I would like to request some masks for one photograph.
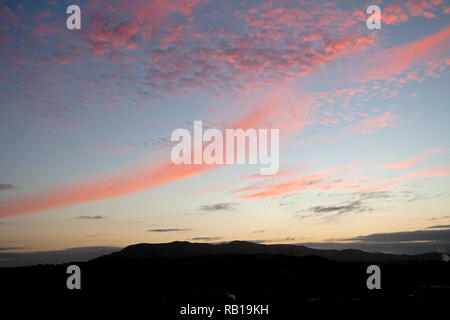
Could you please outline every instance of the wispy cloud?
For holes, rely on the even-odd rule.
[[[381,166],[380,168],[389,169],[403,168],[415,166],[417,165],[424,160],[433,153],[440,152],[447,150],[447,148],[442,147],[440,148],[436,148],[429,150],[417,155],[396,163]]]
[[[295,238],[293,237],[287,237],[283,238],[276,238],[272,239],[256,240],[249,240],[250,242],[259,243],[257,244],[269,243],[273,243],[288,242],[295,241]]]
[[[350,238],[340,239],[342,241],[350,241],[373,242],[403,242],[426,241],[437,241],[450,242],[450,229],[446,229],[444,230],[429,230],[407,231],[403,232],[383,233],[379,233],[363,236],[359,236]]]
[[[419,1],[407,0],[405,1],[396,1],[388,4],[384,7],[382,15],[383,19],[383,24],[390,25],[397,25],[414,17],[436,18],[437,11],[442,10],[446,10],[442,6],[444,1],[440,0],[424,1]]]
[[[23,249],[23,247],[0,247],[0,251],[10,251]]]
[[[104,219],[105,218],[101,215],[92,216],[88,215],[81,215],[83,216],[78,216],[76,219],[94,220]]]
[[[252,231],[252,233],[263,233],[266,231],[264,230],[256,230]]]
[[[352,181],[344,179],[337,179],[332,176],[341,171],[362,166],[362,164],[352,163],[347,165],[333,167],[325,171],[315,173],[301,177],[296,177],[288,179],[284,179],[280,182],[279,180],[270,178],[266,179],[268,183],[263,184],[259,183],[253,184],[247,187],[242,188],[232,191],[235,193],[251,193],[240,196],[241,199],[258,199],[279,196],[292,193],[296,191],[307,190],[347,190],[358,187]]]
[[[434,226],[430,226],[426,228],[428,229],[450,229],[450,225],[436,225]]]
[[[271,197],[278,196],[294,192],[295,191],[310,189],[315,188],[312,186],[318,185],[322,180],[330,174],[328,172],[324,172],[307,176],[284,182],[273,184],[269,186],[252,186],[236,190],[233,192],[247,192],[254,191],[263,189],[260,191],[252,194],[246,195],[241,196],[242,199],[255,199]]]
[[[17,187],[11,184],[0,184],[0,191],[5,191],[10,190],[18,188]]]
[[[420,64],[426,67],[426,63],[433,60],[438,61],[445,62],[445,55],[441,54],[447,50],[450,36],[450,27],[447,27],[434,34],[414,42],[407,44],[391,48],[381,50],[377,52],[373,52],[368,59],[357,66],[359,71],[354,73],[359,80],[363,81],[379,79],[388,79],[393,76],[405,72],[408,68],[414,64]]]
[[[335,206],[316,206],[309,209],[311,211],[315,213],[325,213],[336,212],[339,214],[341,214],[354,211],[358,211],[362,209],[362,202],[360,201],[354,201],[350,203],[345,205]]]
[[[181,232],[190,231],[193,229],[189,229],[173,228],[166,228],[164,229],[150,229],[146,231],[151,232],[160,233],[171,232]]]
[[[176,165],[169,159],[156,164],[152,167],[136,166],[128,167],[127,169],[104,176],[96,177],[80,183],[74,183],[69,187],[59,187],[49,192],[36,194],[30,196],[17,198],[6,201],[0,205],[0,217],[12,216],[31,213],[37,211],[76,204],[85,202],[105,199],[133,193],[149,189],[193,176],[215,169],[219,165]],[[249,128],[261,126],[270,118],[271,114],[267,108],[257,108],[230,126],[230,128],[241,128],[245,130]]]
[[[238,204],[237,203],[229,202],[227,203],[219,203],[208,205],[203,205],[198,208],[201,211],[207,212],[226,211],[233,211]]]
[[[388,187],[392,184],[416,178],[420,178],[441,177],[450,175],[450,167],[443,165],[439,165],[411,171],[404,175],[396,177],[385,179],[372,180],[370,181],[361,183],[360,186],[379,185],[384,185]]]
[[[192,238],[191,240],[196,241],[207,241],[207,242],[211,241],[215,241],[223,239],[223,237],[194,237],[196,238]]]
[[[345,131],[344,135],[355,133],[366,134],[374,132],[377,129],[385,127],[393,127],[394,125],[395,116],[391,112],[386,112],[383,114],[379,115],[368,118],[361,121],[352,125]]]
[[[324,224],[335,220],[349,213],[356,213],[372,211],[374,209],[364,204],[361,200],[351,201],[352,202],[337,205],[327,206],[315,206],[308,209],[301,210],[298,212],[311,212],[308,214],[298,214],[297,217],[298,219],[311,218],[320,218]]]
[[[109,237],[114,235],[112,234],[88,234],[90,235],[85,235],[85,237],[90,238],[105,237]]]

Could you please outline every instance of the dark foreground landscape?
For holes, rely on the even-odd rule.
[[[7,303],[8,298],[43,303],[48,306],[55,304],[77,309],[89,306],[100,308],[107,306],[109,311],[124,309],[145,311],[149,319],[275,319],[298,318],[307,308],[320,312],[342,309],[353,310],[362,309],[381,312],[387,305],[409,309],[417,307],[445,309],[450,297],[450,263],[443,261],[441,253],[432,253],[414,256],[368,253],[356,250],[318,250],[301,246],[283,245],[264,245],[237,241],[218,245],[177,242],[162,244],[140,244],[127,247],[120,251],[85,262],[0,269],[0,285]],[[224,315],[224,307],[226,305],[268,305],[269,314],[249,315]],[[75,264],[81,268],[81,290],[67,290],[67,266]],[[381,290],[368,290],[366,280],[370,275],[366,273],[367,266],[377,264],[381,270]],[[210,317],[206,315],[181,315],[181,309],[188,306],[215,306],[216,312]]]

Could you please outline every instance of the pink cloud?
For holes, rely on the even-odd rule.
[[[370,57],[359,66],[356,79],[363,81],[378,79],[387,79],[397,74],[401,74],[414,64],[417,63],[424,65],[431,60],[436,59],[446,61],[441,56],[448,48],[450,44],[450,26],[436,33],[420,40],[407,44],[371,53]]]
[[[174,165],[169,159],[150,168],[146,167],[131,167],[118,172],[73,184],[67,187],[58,187],[50,191],[28,196],[24,196],[4,202],[0,206],[0,217],[14,216],[31,213],[38,211],[72,205],[80,203],[111,198],[150,189],[165,184],[173,182],[206,172],[220,166],[216,165]],[[228,128],[241,128],[245,130],[249,128],[262,127],[266,126],[273,114],[273,107],[269,106],[260,106],[246,116],[234,123]]]
[[[326,178],[329,174],[328,172],[325,172],[307,176],[291,181],[271,185],[262,189],[265,190],[259,192],[248,195],[241,196],[240,199],[257,199],[278,196],[291,193],[295,191],[305,190],[314,188],[313,185],[317,185],[321,181]],[[260,189],[263,187],[248,187],[234,191],[237,192],[248,192],[256,189]]]
[[[433,153],[445,151],[447,149],[445,148],[436,148],[427,151],[415,156],[409,158],[403,161],[387,165],[381,166],[379,168],[390,169],[403,168],[415,166],[424,160],[430,155]]]
[[[441,177],[450,175],[450,167],[440,166],[436,166],[415,170],[411,171],[408,173],[402,176],[392,178],[377,180],[361,183],[360,186],[377,185],[385,185],[387,188],[389,184],[390,185],[415,178],[420,178]]]
[[[396,25],[407,20],[408,20],[408,15],[399,3],[393,3],[388,5],[387,5],[382,12],[382,20],[383,24],[390,25]]]
[[[395,116],[389,112],[382,113],[384,114],[365,119],[351,126],[347,130],[346,134],[352,133],[356,133],[367,134],[372,132],[379,128],[388,127],[392,127]]]
[[[298,79],[343,56],[365,50],[375,41],[376,33],[366,33],[364,25],[357,24],[363,17],[355,13],[355,9],[343,10],[330,3],[325,6],[319,6],[312,3],[304,3],[302,8],[295,8],[283,2],[261,2],[250,8],[243,6],[227,6],[224,12],[208,11],[203,16],[202,5],[208,1],[200,0],[183,1],[179,0],[161,1],[153,0],[113,1],[89,1],[85,18],[90,31],[63,38],[61,43],[78,49],[83,55],[84,69],[94,65],[106,77],[111,77],[111,70],[115,68],[119,59],[128,70],[121,70],[123,77],[118,77],[124,86],[142,84],[145,93],[163,95],[167,92],[178,93],[185,89],[194,90],[209,88],[215,91],[245,91],[256,87]],[[27,40],[24,53],[29,59],[37,47],[45,44],[46,36],[61,38],[65,33],[60,32],[60,22],[46,10],[38,13],[38,17],[45,20],[35,27],[39,44]],[[209,28],[204,28],[202,18],[214,19],[218,15],[228,15],[232,23],[241,24],[246,28],[236,28],[221,24],[214,24]],[[57,64],[62,66],[72,62],[64,47],[51,54]],[[6,44],[19,41],[7,34],[0,36],[0,42]],[[15,50],[9,48],[6,55],[13,59],[20,57]],[[54,64],[49,57],[39,61]],[[12,15],[12,10],[4,10],[5,14]],[[101,59],[102,65],[95,64]],[[140,76],[135,72],[138,67]]]
[[[292,193],[297,191],[308,190],[320,190],[324,191],[337,190],[348,190],[358,187],[351,178],[341,179],[332,178],[338,172],[345,170],[361,167],[363,165],[356,163],[351,163],[351,164],[330,168],[329,170],[291,179],[285,179],[283,182],[271,183],[271,180],[279,180],[278,177],[268,178],[264,181],[253,184],[247,187],[241,188],[233,191],[233,193],[251,193],[249,194],[240,196],[241,199],[258,199],[279,196]]]
[[[18,27],[24,27],[24,26],[21,20],[20,15],[14,12],[7,6],[2,6],[4,7],[0,7],[0,30],[2,33],[6,33],[9,29],[11,26]]]
[[[413,176],[418,177],[438,177],[449,176],[450,174],[450,167],[440,166],[435,166],[427,168],[418,170],[417,170],[412,173]]]
[[[177,14],[187,16],[191,15],[195,7],[208,1],[202,0],[191,0],[187,1],[179,0],[170,0],[166,1],[152,0],[147,1],[141,0],[136,0],[131,3],[129,1],[105,2],[97,2],[90,4],[90,10],[97,13],[91,19],[92,30],[88,35],[90,48],[95,56],[101,56],[117,48],[125,50],[135,50],[138,46],[137,39],[140,37],[147,40],[152,40],[158,37],[162,37],[161,42],[165,48],[167,44],[177,40],[188,24],[178,22],[174,26],[173,15]],[[107,12],[103,9],[106,4],[110,10]]]
[[[387,191],[393,188],[395,184],[415,178],[420,178],[441,177],[450,175],[450,168],[443,166],[436,166],[412,171],[405,175],[397,177],[363,182],[366,179],[337,179],[332,176],[339,170],[337,169],[310,175],[278,183],[274,183],[269,185],[260,183],[232,191],[235,193],[248,193],[239,197],[242,199],[258,199],[281,196],[295,192],[307,190],[332,191],[338,190],[363,193]]]
[[[436,16],[434,12],[441,10],[440,5],[443,3],[442,0],[433,0],[429,1],[425,0],[409,0],[407,1],[398,1],[387,5],[382,11],[382,23],[388,25],[396,25],[402,22],[407,21],[411,17],[415,17],[422,16],[428,18],[435,18]]]
[[[412,16],[426,16],[431,13],[430,12],[425,10],[429,10],[432,9],[432,3],[426,0],[419,0],[415,1],[406,1],[405,5]],[[435,1],[434,1],[433,3],[439,3]]]
[[[336,178],[335,175],[341,171],[356,168],[362,166],[359,164],[351,164],[346,166],[334,167],[329,170],[297,178],[286,179],[278,183],[280,179],[274,178],[268,178],[264,181],[255,183],[246,187],[234,190],[233,193],[238,194],[244,194],[239,196],[240,199],[258,199],[274,197],[290,194],[295,192],[308,190],[329,191],[334,191],[338,190],[345,191],[363,193],[386,191],[390,190],[397,184],[412,179],[421,178],[442,177],[450,175],[450,168],[446,166],[435,166],[411,171],[405,175],[384,179],[378,179],[367,181],[368,179],[364,177],[355,177],[349,176],[341,178]]]
[[[165,184],[173,182],[206,172],[219,167],[214,165],[186,165],[176,166],[170,161],[164,161],[159,164],[149,167],[143,166],[126,168],[118,172],[71,184],[65,187],[59,187],[49,191],[33,195],[16,198],[0,204],[0,217],[19,215],[49,209],[67,206],[85,202],[111,198],[150,189]],[[308,116],[308,109],[302,110],[297,104],[292,111],[292,104],[296,102],[298,97],[296,92],[291,92],[285,88],[279,91],[275,90],[268,94],[263,93],[262,102],[254,103],[255,95],[251,95],[249,104],[253,102],[253,111],[236,121],[226,128],[240,128],[244,129],[252,128],[277,127],[289,122],[291,126],[283,130],[282,142],[300,129],[307,123],[303,119]],[[290,123],[291,119],[296,122],[294,126]],[[274,118],[274,114],[280,115]]]

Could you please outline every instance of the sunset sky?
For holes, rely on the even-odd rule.
[[[0,252],[26,252],[102,246],[120,247],[139,242],[166,242],[180,240],[203,242],[246,240],[262,243],[319,243],[378,242],[438,243],[447,240],[450,217],[450,0],[372,1],[228,1],[209,0],[31,1],[0,1]],[[260,165],[173,165],[170,159],[172,131],[180,127],[192,130],[195,119],[212,128],[280,128],[280,171],[274,176],[259,176]],[[66,29],[66,8],[73,3],[81,7],[82,30]],[[368,30],[366,8],[372,3],[381,6],[381,30]],[[387,235],[382,240],[369,236],[376,233]]]

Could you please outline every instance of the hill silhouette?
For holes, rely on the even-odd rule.
[[[187,257],[207,255],[230,254],[246,254],[253,255],[257,254],[272,255],[282,255],[299,257],[308,256],[316,256],[336,261],[377,262],[400,261],[438,261],[442,258],[438,252],[415,255],[399,255],[383,253],[371,253],[355,249],[333,250],[314,249],[299,245],[280,244],[268,245],[244,241],[234,241],[227,243],[214,244],[204,243],[193,243],[186,241],[176,241],[169,243],[161,243],[153,244],[143,243],[128,246],[121,250],[101,257],[93,260],[123,259],[128,258]]]
[[[137,308],[151,310],[151,319],[192,319],[187,317],[180,318],[179,309],[187,304],[219,307],[225,304],[267,304],[270,308],[269,316],[250,317],[250,319],[282,319],[304,315],[307,308],[317,312],[341,309],[350,310],[389,306],[397,308],[405,305],[410,311],[413,306],[438,307],[443,305],[450,294],[450,264],[441,260],[437,253],[415,256],[369,253],[357,250],[321,250],[292,245],[264,245],[241,241],[234,241],[229,243],[215,244],[180,242],[131,245],[119,251],[86,262],[11,268],[0,268],[0,282],[2,291],[6,293],[5,305],[8,299],[26,301],[39,301],[44,304],[53,303],[70,308],[74,306],[89,306],[94,309],[109,305],[108,311],[124,309],[128,313]],[[67,268],[71,264],[77,264],[81,270],[81,290],[68,290],[66,286]],[[368,277],[367,266],[377,264],[381,270],[381,290],[368,290],[366,283]],[[230,319],[221,313],[209,319]],[[233,319],[246,319],[249,317],[234,317]]]

